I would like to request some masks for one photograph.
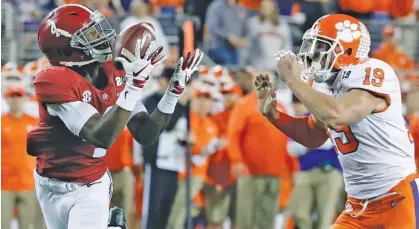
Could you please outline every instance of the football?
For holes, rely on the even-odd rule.
[[[149,43],[156,40],[156,37],[154,27],[149,23],[138,23],[127,28],[120,32],[115,41],[113,49],[113,58],[119,57],[123,57],[129,61],[133,61],[135,55],[136,43],[138,39],[145,39],[145,43],[144,47],[140,52],[141,57],[143,58],[145,54]],[[122,69],[122,65],[118,62],[115,62],[117,69]]]

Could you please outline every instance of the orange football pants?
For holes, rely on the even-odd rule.
[[[362,209],[365,204],[366,200],[355,199],[350,197],[348,198],[344,212],[339,216],[332,229],[419,229],[419,196],[418,192],[419,184],[419,174],[415,173],[403,180],[393,188],[382,198],[378,197],[370,201],[362,213]],[[355,217],[358,213],[359,217]]]

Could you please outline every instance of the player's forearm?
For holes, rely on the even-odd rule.
[[[115,106],[112,108],[102,116],[96,115],[92,116],[89,120],[83,127],[80,133],[80,137],[86,141],[98,147],[107,149],[114,143],[123,129],[127,124],[130,116],[130,112],[121,108],[117,106]]]
[[[132,116],[138,112],[146,109],[139,100],[141,96],[142,88],[136,87],[130,84],[126,84],[125,88],[121,93],[116,102],[116,106],[114,106],[109,110],[105,112],[102,116],[98,115],[92,116],[83,127],[79,135],[85,140],[99,147],[107,149],[115,142],[117,138]]]
[[[295,95],[304,105],[316,118],[320,122],[329,127],[334,129],[338,126],[336,123],[340,118],[340,116],[343,112],[343,104],[339,104],[336,99],[323,93],[316,91],[311,87],[302,81],[298,79],[292,79],[287,82],[288,87],[290,88]]]
[[[158,140],[159,136],[166,127],[170,121],[172,114],[167,114],[162,112],[157,108],[149,115],[145,112],[137,113],[128,123],[128,127],[132,135],[136,141],[142,145],[150,145],[154,143]]]
[[[309,148],[316,148],[322,145],[328,138],[325,128],[316,125],[313,120],[309,120],[312,118],[306,117],[294,117],[290,116],[286,113],[280,112],[279,118],[275,120],[270,120],[279,130],[292,139],[297,142]]]

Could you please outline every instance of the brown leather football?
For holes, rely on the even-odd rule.
[[[113,49],[113,56],[114,58],[118,57],[122,57],[126,59],[131,62],[134,59],[137,40],[140,39],[144,39],[144,45],[140,52],[141,57],[143,58],[147,50],[148,45],[151,41],[155,41],[156,37],[154,27],[149,23],[138,23],[127,28],[120,32],[120,33],[115,41]],[[117,69],[122,69],[122,66],[118,66],[121,64],[116,64]]]

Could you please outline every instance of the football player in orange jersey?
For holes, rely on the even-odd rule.
[[[303,42],[298,56],[288,51],[276,52],[277,69],[281,78],[311,113],[310,117],[292,117],[274,108],[275,94],[272,84],[267,76],[259,75],[256,80],[260,111],[280,130],[294,140],[309,148],[316,148],[330,138],[334,144],[342,167],[346,190],[348,197],[346,208],[334,224],[333,229],[367,229],[384,228],[411,229],[419,227],[419,201],[418,188],[419,182],[414,159],[414,145],[402,114],[401,92],[399,81],[393,69],[383,61],[367,57],[370,47],[370,35],[364,24],[355,18],[341,14],[331,14],[319,18],[303,37]],[[306,84],[306,79],[315,79],[312,87]],[[320,86],[327,94],[317,91]]]

